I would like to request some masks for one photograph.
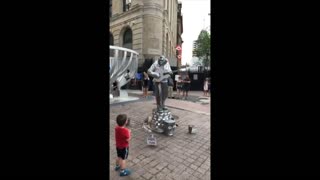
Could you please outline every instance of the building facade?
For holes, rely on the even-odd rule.
[[[183,41],[182,38],[183,28],[182,7],[182,3],[180,2],[178,2],[178,6],[177,19],[177,47],[178,45],[181,49],[179,50],[177,50],[177,65],[179,69],[181,65],[182,54],[182,45]]]
[[[178,13],[179,9],[177,0],[110,0],[110,45],[123,47],[135,50],[139,53],[139,67],[143,66],[146,59],[150,59],[154,60],[161,55],[167,56],[172,67],[177,67],[177,58],[176,47],[178,42],[180,42],[178,32]],[[182,17],[181,19],[181,27],[182,25]]]

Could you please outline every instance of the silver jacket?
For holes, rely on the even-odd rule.
[[[167,59],[165,65],[161,66],[159,64],[157,59],[151,66],[148,70],[148,74],[152,76],[153,78],[154,76],[154,80],[158,79],[159,78],[164,74],[162,73],[168,73],[172,74],[172,71],[169,63]],[[168,82],[167,78],[166,78],[161,81],[162,83],[166,83]]]

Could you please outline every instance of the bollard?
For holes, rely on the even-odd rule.
[[[188,128],[189,133],[191,134],[193,130],[194,126],[193,125],[189,125]]]

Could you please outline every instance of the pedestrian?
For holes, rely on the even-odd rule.
[[[209,86],[208,88],[209,84],[208,79],[207,77],[204,82],[204,88],[203,86],[204,92],[204,96],[207,96],[208,94],[208,90]]]
[[[211,78],[208,78],[208,96],[210,96],[211,92]]]
[[[188,92],[190,89],[190,85],[191,81],[188,75],[187,75],[185,79],[183,81],[183,97],[186,101],[188,97]]]
[[[170,76],[168,79],[168,98],[173,98],[173,87],[174,85],[173,80]]]
[[[115,132],[116,146],[117,154],[116,165],[115,169],[116,171],[120,170],[120,176],[127,176],[131,174],[131,172],[127,169],[126,168],[126,159],[128,158],[129,148],[129,142],[131,138],[131,130],[130,130],[127,128],[126,127],[129,121],[126,114],[119,114],[116,119],[117,125],[115,128]]]
[[[176,87],[178,95],[179,100],[181,96],[181,94],[183,84],[181,76],[179,76],[177,82],[176,83]]]
[[[144,77],[143,80],[143,96],[145,99],[148,95],[149,80],[148,74],[145,72],[143,72]]]
[[[130,86],[131,83],[130,79],[131,80],[130,74],[130,70],[128,68],[126,72],[126,73],[124,77],[125,77],[127,83],[126,84],[126,89],[128,90]]]
[[[114,80],[112,91],[113,97],[119,97],[120,96],[120,92],[118,84],[120,83],[116,80],[115,82]]]

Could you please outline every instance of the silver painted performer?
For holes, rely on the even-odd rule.
[[[172,73],[168,59],[164,58],[166,57],[162,55],[158,60],[156,60],[148,70],[148,74],[155,79],[153,79],[155,90],[156,100],[157,106],[157,110],[160,111],[167,110],[165,107],[165,101],[168,95],[168,79]]]

